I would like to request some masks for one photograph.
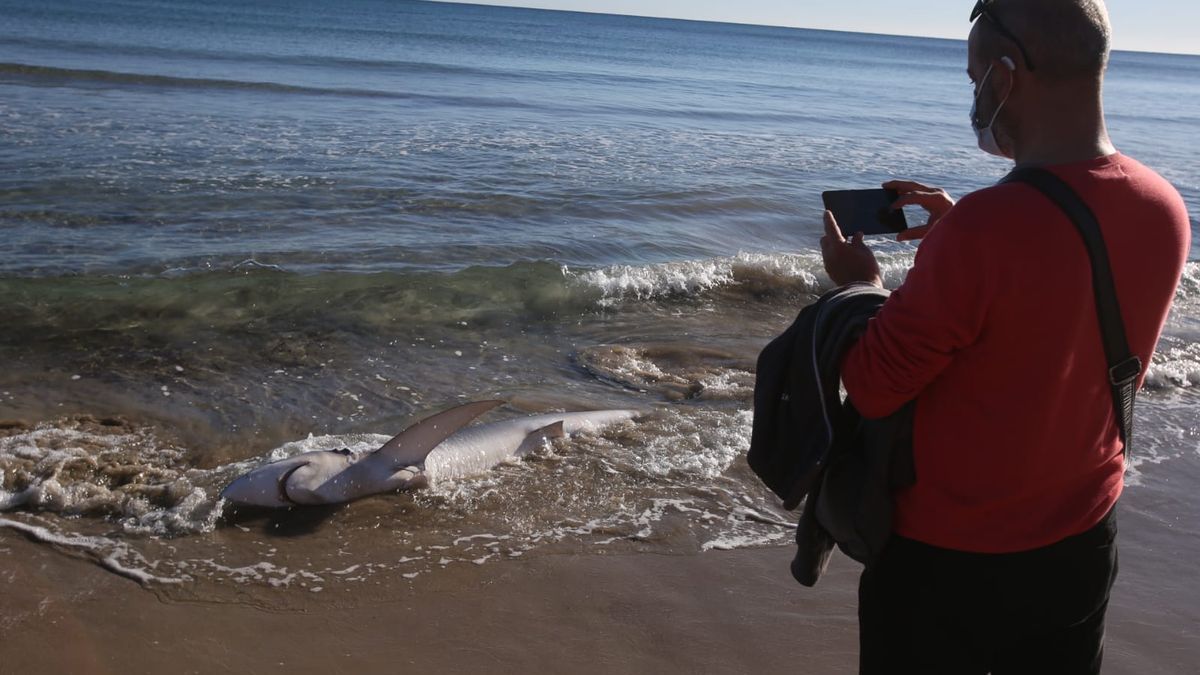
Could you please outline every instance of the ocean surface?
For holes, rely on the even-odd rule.
[[[746,469],[754,357],[803,305],[830,286],[818,255],[822,189],[869,187],[896,176],[942,186],[957,196],[993,183],[1010,167],[974,148],[964,42],[403,1],[0,0],[0,502],[0,525],[140,581],[163,597],[292,606],[300,595],[391,592],[453,566],[556,553],[678,553],[788,543],[791,520]],[[265,460],[317,448],[370,448],[428,412],[480,397],[509,401],[492,419],[551,410],[630,407],[649,412],[641,421],[549,445],[533,456],[480,477],[306,514],[236,514],[216,496],[226,482]],[[1124,537],[1133,546],[1155,551],[1154,569],[1122,571],[1172,625],[1197,626],[1200,610],[1177,590],[1200,584],[1184,561],[1200,556],[1200,251],[1195,247],[1138,409],[1139,444],[1126,504],[1144,526]],[[1155,168],[1176,185],[1194,216],[1200,213],[1200,57],[1115,53],[1105,93],[1111,131],[1118,148]],[[875,241],[890,287],[901,283],[916,246]]]

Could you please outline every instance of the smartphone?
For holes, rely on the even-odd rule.
[[[903,211],[899,209],[893,210],[891,206],[899,196],[896,191],[883,189],[865,189],[861,190],[848,190],[828,191],[821,193],[825,208],[833,213],[844,235],[848,238],[859,231],[868,236],[896,234],[907,229],[907,224]]]

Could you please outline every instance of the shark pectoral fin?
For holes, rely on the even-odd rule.
[[[281,500],[287,503],[297,504],[299,503],[289,492],[289,482],[295,473],[301,469],[310,465],[308,461],[289,470],[280,477],[277,483],[278,489],[278,495]]]
[[[561,420],[552,424],[541,427],[528,435],[514,454],[517,457],[522,457],[548,441],[552,439],[565,437],[564,422]]]
[[[389,483],[395,486],[394,489],[411,489],[428,487],[429,482],[427,477],[423,471],[416,470],[412,467],[407,467],[397,472],[391,476]]]
[[[412,425],[386,443],[375,453],[389,459],[399,466],[413,466],[422,464],[427,456],[434,448],[448,437],[468,424],[477,417],[503,404],[501,400],[489,400],[465,404],[428,417]]]

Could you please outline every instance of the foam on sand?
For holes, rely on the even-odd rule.
[[[6,518],[0,518],[0,527],[15,530],[37,541],[59,547],[91,559],[102,567],[114,573],[145,585],[152,583],[163,584],[182,584],[186,579],[180,578],[159,576],[147,571],[152,565],[136,552],[118,542],[102,537],[57,533],[45,527]]]

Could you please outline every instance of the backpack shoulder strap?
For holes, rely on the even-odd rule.
[[[1108,367],[1108,376],[1127,463],[1132,449],[1133,410],[1137,379],[1143,370],[1141,360],[1132,353],[1129,346],[1112,276],[1108,253],[1098,222],[1093,212],[1066,182],[1048,170],[1037,168],[1014,169],[1002,182],[1020,182],[1033,186],[1058,206],[1074,224],[1082,237],[1090,258],[1097,311]]]

